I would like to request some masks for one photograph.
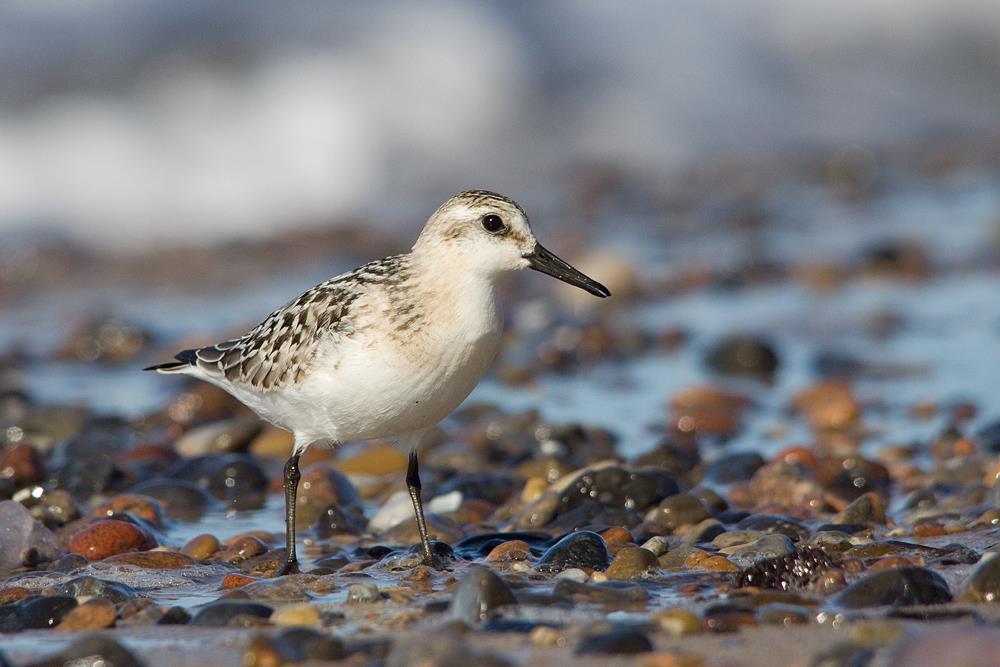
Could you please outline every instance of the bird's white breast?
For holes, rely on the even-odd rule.
[[[359,305],[366,313],[350,336],[332,337],[319,348],[306,379],[277,393],[254,397],[239,397],[264,417],[296,433],[298,439],[312,441],[348,441],[401,435],[433,426],[457,407],[479,382],[498,352],[502,325],[500,311],[491,286],[487,290],[465,289],[446,293],[432,292],[418,319],[404,326],[405,319],[388,317],[385,308],[399,305],[378,294],[371,295],[369,303]]]

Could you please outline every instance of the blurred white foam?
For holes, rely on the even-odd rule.
[[[129,247],[160,240],[183,242],[272,233],[275,229],[373,212],[414,226],[445,193],[471,186],[533,192],[577,160],[605,160],[653,170],[709,155],[776,150],[839,142],[886,143],[940,130],[994,130],[1000,101],[1000,4],[993,0],[788,0],[583,3],[573,0],[540,4],[499,5],[445,0],[338,7],[316,0],[287,5],[256,0],[112,0],[48,3],[19,0],[0,9],[0,235],[16,229],[51,230],[95,245]],[[419,214],[406,210],[419,199]]]

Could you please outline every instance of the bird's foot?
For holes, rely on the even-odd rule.
[[[421,554],[421,564],[422,564],[437,570],[444,570],[454,559],[454,553],[450,545],[446,543],[438,541],[433,541],[428,544],[417,544],[410,548],[411,553],[415,552]]]
[[[297,560],[290,560],[285,562],[283,566],[276,572],[275,576],[278,577],[287,575],[300,573],[300,569]]]

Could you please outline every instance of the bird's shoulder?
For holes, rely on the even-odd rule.
[[[320,283],[270,314],[243,336],[198,349],[185,351],[190,363],[211,376],[223,378],[229,383],[264,392],[276,389],[301,381],[310,370],[310,364],[322,342],[353,334],[360,303],[374,291],[403,279],[408,271],[407,255],[396,255],[373,261]]]

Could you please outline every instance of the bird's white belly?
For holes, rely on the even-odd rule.
[[[402,435],[433,426],[458,406],[474,388],[495,357],[499,346],[499,331],[491,330],[480,336],[428,342],[408,342],[405,350],[395,339],[370,337],[342,340],[328,354],[319,358],[312,371],[302,382],[279,393],[248,397],[243,401],[268,420],[293,432],[302,441],[349,441]]]

